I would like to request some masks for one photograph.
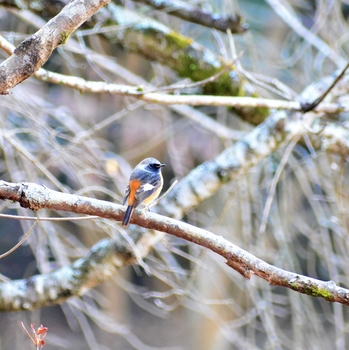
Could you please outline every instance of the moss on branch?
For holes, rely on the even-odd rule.
[[[192,39],[172,30],[158,21],[138,14],[123,7],[111,3],[100,11],[85,24],[90,27],[98,26],[113,27],[110,31],[104,31],[103,35],[112,43],[119,45],[139,55],[167,66],[175,71],[181,77],[188,78],[196,83],[214,76],[219,75],[216,80],[206,83],[203,87],[201,92],[208,95],[225,96],[257,97],[257,93],[245,77],[236,70],[233,64],[199,44]],[[33,8],[33,1],[25,0],[20,6],[16,1],[10,0],[4,1],[0,0],[0,4],[7,6],[23,7],[44,17],[49,18],[54,16],[67,4],[61,0],[54,1],[54,7],[51,2],[43,0],[37,2]],[[269,110],[265,108],[244,107],[235,109],[236,113],[249,123],[256,125],[260,124],[269,114]],[[67,39],[69,35],[62,35],[62,43]]]
[[[214,81],[207,83],[203,86],[203,93],[209,95],[225,96],[258,97],[256,92],[246,78],[236,70],[233,64],[199,44],[192,39],[174,31],[157,21],[137,14],[117,5],[111,3],[94,17],[95,23],[102,21],[105,26],[119,26],[120,28],[102,33],[110,40],[108,41],[118,44],[137,54],[167,66],[175,71],[181,77],[189,78],[196,83],[216,75],[225,70],[225,72],[218,76]],[[242,108],[235,111],[245,120],[256,125],[261,123],[269,114],[269,110],[264,108]]]

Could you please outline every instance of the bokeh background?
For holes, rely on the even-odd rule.
[[[0,313],[0,349],[27,349],[31,346],[19,322],[41,324],[50,328],[45,349],[321,349],[347,349],[349,341],[349,310],[347,306],[331,303],[268,284],[256,277],[248,281],[226,265],[222,258],[207,250],[167,235],[143,260],[151,273],[136,265],[124,268],[111,280],[90,291],[80,298],[74,298],[63,304],[30,312]],[[168,165],[163,171],[166,190],[175,178],[179,180],[204,161],[212,159],[255,127],[225,107],[204,106],[194,108],[237,133],[225,139],[169,106],[148,104],[132,98],[115,95],[82,93],[63,86],[46,83],[31,78],[15,88],[10,95],[0,97],[0,179],[13,182],[34,182],[58,190],[121,203],[130,170],[143,158],[151,156]],[[279,178],[265,230],[260,232],[265,204],[286,149],[281,149],[253,168],[241,179],[225,185],[217,194],[189,213],[183,220],[216,233],[260,258],[278,267],[323,280],[332,280],[348,288],[348,167],[346,159],[337,155],[324,153],[306,137],[294,147]],[[171,15],[171,8],[161,12],[139,2],[123,1],[119,5],[156,20],[199,43],[227,61],[232,61],[240,52],[239,69],[260,97],[293,99],[309,85],[337,70],[348,57],[348,1],[312,1],[206,0],[189,1],[208,11],[225,15],[239,13],[250,28],[246,33],[232,36],[179,19]],[[56,50],[44,67],[49,70],[86,79],[133,85],[147,83],[160,87],[187,80],[165,65],[149,60],[100,34],[98,27],[83,26],[64,45]],[[117,223],[106,220],[87,220],[74,222],[40,222],[26,243],[12,254],[0,261],[0,273],[10,279],[25,278],[66,265],[85,254],[92,245],[102,238],[128,234]],[[0,34],[16,45],[47,21],[45,14],[24,12],[8,7],[0,1]],[[1,254],[11,248],[30,228],[33,222],[0,218]],[[7,201],[0,203],[0,213],[32,216],[36,214]],[[311,45],[308,34],[300,35],[300,28],[304,28],[320,41],[318,46]],[[339,115],[327,119],[345,126],[347,115]],[[40,216],[66,216],[70,214],[42,210]],[[337,55],[330,57],[325,54],[328,46]],[[8,57],[0,50],[0,60]],[[109,32],[121,30],[114,26]]]

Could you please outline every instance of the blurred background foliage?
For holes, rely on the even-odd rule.
[[[144,260],[151,272],[149,276],[139,265],[125,268],[109,282],[64,304],[31,312],[2,313],[0,317],[0,349],[28,349],[28,342],[19,322],[42,324],[49,327],[46,349],[322,349],[347,349],[349,341],[349,310],[346,306],[330,303],[278,287],[273,287],[256,277],[247,282],[212,252],[167,235]],[[210,106],[194,108],[232,130],[239,131],[234,138],[225,139],[206,129],[171,107],[151,104],[116,95],[80,93],[63,86],[40,82],[31,78],[15,88],[10,95],[0,97],[0,171],[2,180],[14,182],[27,181],[45,185],[50,188],[120,203],[130,171],[143,158],[152,156],[169,165],[164,169],[165,190],[174,178],[181,179],[199,164],[214,157],[255,127],[227,108]],[[265,232],[260,233],[264,207],[277,170],[286,150],[281,149],[254,168],[243,179],[226,185],[213,197],[188,214],[186,221],[222,236],[260,258],[280,268],[349,286],[347,272],[349,246],[347,224],[349,186],[347,178],[348,166],[345,159],[321,152],[306,139],[294,148],[278,181]],[[190,38],[226,61],[233,61],[236,54],[242,53],[237,73],[247,81],[253,93],[264,97],[292,99],[310,84],[338,69],[342,61],[330,58],[302,37],[279,16],[270,2],[255,0],[206,0],[189,2],[210,12],[226,15],[239,13],[250,27],[246,33],[232,36],[171,16],[171,10],[159,11],[141,3],[127,0],[117,4],[134,12],[157,20],[178,33]],[[93,80],[135,85],[148,83],[158,87],[188,80],[163,62],[151,61],[110,38],[123,28],[98,26],[98,21],[92,25],[85,25],[68,40],[67,44],[56,50],[44,68],[52,71]],[[0,272],[9,279],[25,278],[66,265],[85,254],[92,245],[103,237],[128,234],[117,223],[104,220],[73,222],[40,222],[26,244],[0,262]],[[339,0],[290,0],[279,2],[291,11],[301,24],[324,42],[345,62],[348,50],[348,2]],[[5,6],[0,3],[0,33],[15,45],[36,31],[49,16],[49,12],[30,15]],[[30,222],[0,218],[1,253],[12,247],[31,226]],[[13,203],[1,202],[0,212],[21,215],[37,215]],[[40,216],[65,216],[70,214],[41,210]],[[346,115],[337,119],[345,124]],[[7,56],[0,51],[1,61]],[[100,28],[107,28],[102,36]]]

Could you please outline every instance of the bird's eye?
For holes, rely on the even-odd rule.
[[[159,169],[160,168],[160,164],[154,163],[148,165],[150,166],[150,167],[154,169]]]

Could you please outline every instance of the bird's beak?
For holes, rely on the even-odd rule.
[[[160,167],[162,167],[166,166],[166,164],[160,164]]]

